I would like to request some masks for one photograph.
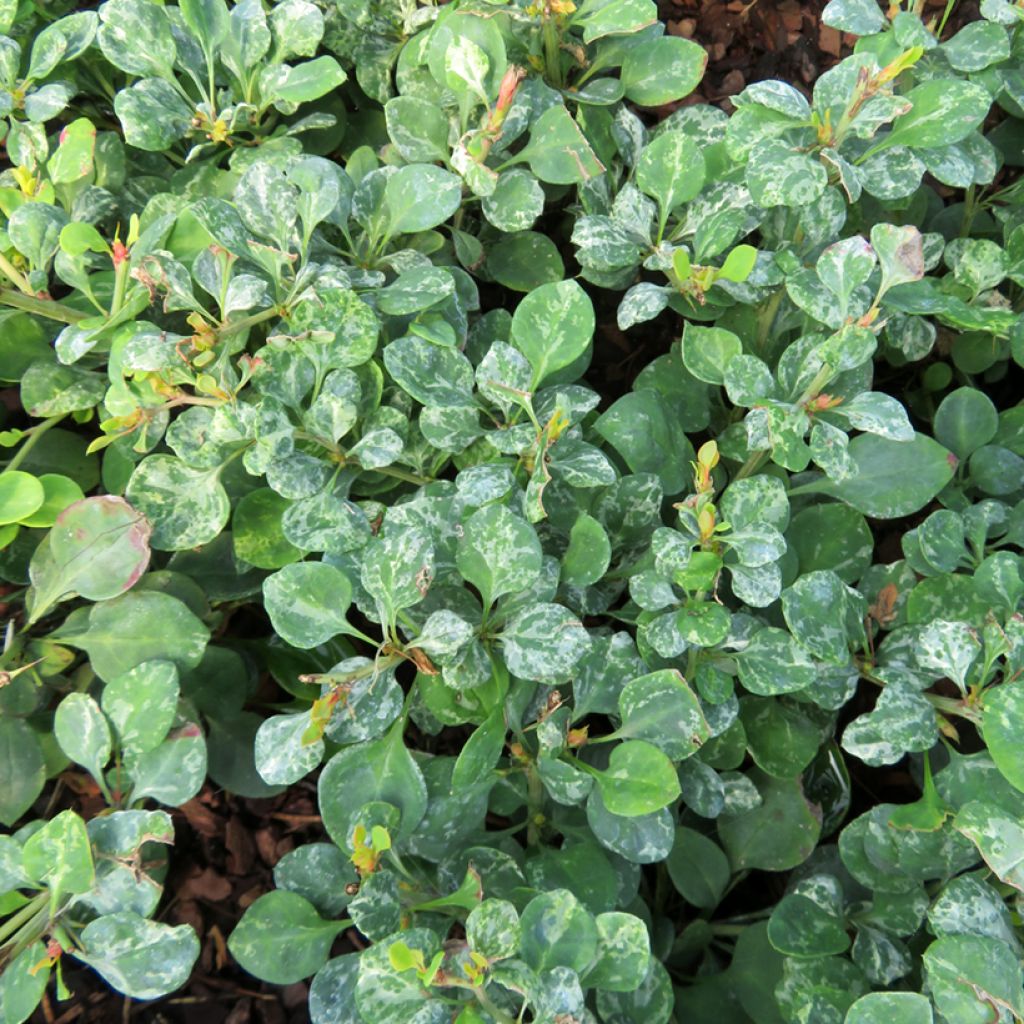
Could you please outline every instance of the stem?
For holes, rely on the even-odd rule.
[[[476,999],[483,1009],[494,1018],[497,1024],[516,1024],[515,1018],[512,1017],[495,1004],[483,987],[473,986],[472,991]]]
[[[9,260],[0,252],[0,269],[16,286],[21,292],[28,296],[35,296],[26,277],[11,264]]]
[[[83,312],[53,300],[39,298],[31,294],[24,294],[11,288],[0,288],[0,303],[31,313],[68,324],[74,324],[89,317],[89,313]]]
[[[734,478],[734,481],[746,478],[754,473],[761,465],[769,454],[767,450],[763,450],[754,453],[746,460]]]
[[[535,764],[531,762],[526,769],[527,777],[527,846],[538,846],[540,839],[540,826],[543,822],[543,816],[540,811],[543,804],[543,785]]]
[[[44,891],[36,896],[20,910],[6,921],[0,928],[0,944],[4,943],[12,935],[26,922],[33,918],[39,911],[45,908],[49,898],[48,893]]]
[[[217,333],[220,338],[224,338],[271,319],[282,315],[282,310],[276,305],[268,309],[233,322],[225,324],[217,329]]]
[[[554,13],[547,9],[542,16],[543,20],[542,34],[546,72],[552,86],[560,89],[563,85],[561,73],[561,59],[559,43],[559,32]]]
[[[756,346],[760,352],[766,343],[784,294],[784,289],[780,288],[765,302],[764,308],[758,316],[758,326]]]
[[[48,418],[26,432],[30,435],[10,461],[6,467],[5,472],[13,471],[22,463],[28,454],[42,436],[49,430],[64,419],[67,414],[61,414]]]
[[[111,319],[120,311],[124,303],[130,267],[127,255],[116,265],[115,272],[114,290],[111,301],[110,314]]]

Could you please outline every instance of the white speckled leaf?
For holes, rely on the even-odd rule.
[[[153,750],[163,740],[174,721],[174,716],[178,703],[178,671],[173,662],[154,660],[140,665],[107,682],[99,699],[104,713],[112,722],[122,750],[140,753]]]
[[[256,734],[254,753],[256,768],[263,780],[271,785],[289,785],[301,779],[320,765],[324,751],[324,744],[322,738],[308,744],[303,742],[304,734],[310,726],[310,717],[308,713],[274,715],[263,721]]]
[[[151,545],[158,550],[182,550],[199,546],[213,540],[227,524],[230,508],[228,497],[219,479],[220,467],[207,470],[194,469],[173,456],[159,454],[149,456],[138,465],[127,485],[125,495],[135,508],[145,516],[152,526]]]
[[[843,748],[869,765],[876,766],[896,763],[909,752],[923,752],[932,748],[938,739],[937,719],[931,704],[916,690],[891,683],[885,686],[872,711],[857,718],[846,727],[842,739]]]
[[[123,912],[104,916],[88,924],[80,935],[84,951],[74,955],[86,962],[117,990],[136,999],[155,999],[172,992],[186,982],[199,953],[199,943],[193,930],[186,925],[174,927],[158,922],[147,920],[133,913]]]
[[[872,992],[860,997],[848,1010],[844,1024],[933,1024],[932,1006],[926,996],[911,992]]]
[[[486,610],[501,596],[527,589],[540,573],[542,554],[540,543],[532,526],[504,506],[496,505],[479,509],[465,522],[456,555],[456,563],[462,576],[480,592]]]
[[[27,876],[50,890],[53,907],[60,907],[62,896],[87,892],[92,885],[95,875],[91,848],[84,820],[71,810],[65,810],[56,815],[25,840],[22,850],[22,868]]]
[[[275,631],[291,646],[307,649],[318,646],[340,633],[348,631],[346,613],[351,601],[352,588],[348,578],[339,569],[321,562],[301,562],[290,564],[268,577],[262,586],[267,611]]]
[[[619,713],[623,724],[617,732],[622,737],[646,740],[658,747],[674,761],[684,760],[697,752],[710,735],[699,701],[683,677],[675,670],[665,669],[632,679],[619,694]]]
[[[125,757],[125,772],[132,785],[132,798],[137,801],[147,797],[169,806],[180,806],[196,795],[204,782],[207,770],[207,749],[204,735],[197,724],[189,722],[174,730],[159,746],[142,753],[133,753]]]
[[[1024,827],[1019,820],[996,805],[978,801],[971,801],[961,807],[954,821],[955,828],[974,842],[989,868],[1003,882],[1024,893]]]
[[[993,1009],[999,1006],[1001,1015],[1004,1008],[1017,1018],[1024,1017],[1024,984],[1020,962],[1015,953],[997,940],[978,936],[961,935],[937,939],[923,953],[926,980],[938,1010],[947,1020],[967,1023],[991,1021]]]
[[[62,750],[72,761],[85,767],[94,778],[99,778],[110,757],[112,750],[112,741],[110,728],[106,718],[93,698],[83,693],[70,693],[61,701],[54,716],[54,736]]]
[[[771,627],[759,631],[750,642],[737,656],[740,682],[752,693],[767,696],[799,691],[811,685],[818,674],[813,661],[805,648],[796,642],[790,634],[783,630]]]
[[[392,622],[397,612],[416,604],[425,597],[434,575],[434,549],[430,537],[420,529],[408,527],[390,528],[384,536],[379,536],[366,548],[361,568],[361,581],[364,588],[375,599],[383,621]]]
[[[849,646],[850,642],[845,622],[845,611],[847,604],[847,587],[836,574],[828,570],[819,570],[804,575],[782,593],[782,609],[787,624],[798,642],[814,655],[823,660],[839,664],[847,663],[850,658]]]
[[[549,603],[531,604],[515,614],[505,627],[501,635],[505,660],[511,673],[524,679],[540,681],[554,681],[568,677],[590,645],[590,638],[577,616],[561,605]]]
[[[985,694],[982,732],[991,756],[1004,777],[1019,790],[1024,791],[1024,748],[1021,743],[1024,732],[1024,690],[1019,682],[1004,684],[997,688],[987,690]]]
[[[485,956],[492,961],[506,959],[515,955],[519,951],[520,938],[519,914],[513,904],[503,899],[486,899],[471,910],[466,922],[466,936],[471,949]]]
[[[938,619],[928,624],[921,633],[916,657],[922,667],[936,671],[953,680],[965,695],[967,690],[967,675],[981,651],[981,643],[974,629],[965,622],[954,622]]]

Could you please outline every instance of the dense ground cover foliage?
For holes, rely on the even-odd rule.
[[[316,777],[324,834],[278,861],[274,888],[245,910],[228,946],[251,974],[281,986],[312,977],[308,1012],[315,1024],[668,1024],[985,1024],[1023,1020],[1020,895],[1024,888],[1024,405],[1019,403],[1023,351],[1024,213],[1015,179],[1024,141],[1024,6],[993,0],[955,33],[914,5],[832,0],[825,22],[859,39],[807,96],[783,81],[755,82],[734,99],[735,112],[680,102],[699,85],[707,56],[695,42],[665,34],[653,0],[323,0],[181,0],[178,6],[123,0],[65,14],[10,0],[0,3],[0,97],[9,167],[0,174],[0,377],[11,387],[0,482],[0,575],[6,582],[0,715],[0,1021],[25,1022],[71,956],[131,998],[156,999],[186,984],[200,947],[193,931],[157,916],[175,835],[170,814],[206,783],[252,798]],[[625,394],[603,394],[595,332],[666,338]],[[53,783],[99,791],[107,810],[86,820]]]

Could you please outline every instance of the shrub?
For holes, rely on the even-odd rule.
[[[696,43],[666,35],[652,0],[275,2],[110,0],[49,22],[30,5],[0,4],[8,169],[0,175],[1,377],[21,390],[0,482],[0,574],[9,584],[0,709],[0,841],[0,1008],[9,1024],[27,1020],[67,953],[131,997],[150,1000],[183,985],[200,950],[194,932],[154,921],[174,830],[168,812],[211,783],[247,797],[270,796],[316,772],[324,836],[285,855],[228,940],[244,969],[276,985],[308,979],[315,1024],[415,1022],[910,1024],[1024,1020],[1018,903],[1024,842],[1024,406],[1020,405],[1024,216],[1013,177],[1021,141],[1020,5],[994,0],[954,35],[909,3],[884,15],[872,0],[832,0],[824,19],[860,40],[805,96],[784,81],[755,82],[734,99],[734,114],[700,103],[653,115],[696,89],[707,57]],[[619,330],[667,340],[624,395],[603,394],[596,326],[615,307]],[[109,810],[87,821],[72,808],[41,815],[48,783],[74,764],[91,777]],[[233,630],[233,611],[263,607],[270,626]],[[354,927],[368,947],[330,958],[337,937]],[[281,690],[272,713],[255,689],[268,676]]]

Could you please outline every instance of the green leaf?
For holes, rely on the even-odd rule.
[[[631,680],[620,692],[618,704],[622,724],[617,733],[620,737],[645,740],[660,749],[674,761],[684,760],[697,752],[710,736],[710,731],[697,697],[679,672],[668,668]]]
[[[530,231],[524,231],[502,237],[490,249],[487,255],[487,269],[498,283],[515,291],[528,292],[544,284],[562,281],[564,274],[564,265],[557,246],[546,234]]]
[[[447,160],[449,153],[448,137],[449,131],[449,122],[442,109],[422,98],[414,96],[397,96],[387,101],[384,106],[385,119],[389,136],[403,159],[412,163],[421,162],[428,163]]]
[[[149,797],[169,806],[180,806],[195,796],[201,788],[207,772],[207,752],[205,739],[198,725],[193,722],[185,722],[157,746],[144,752],[129,751],[125,758],[125,769],[132,786],[132,799],[139,800]]]
[[[802,880],[775,905],[768,923],[768,938],[774,948],[785,955],[804,959],[842,954],[850,947],[850,941],[843,912],[843,894],[837,880],[832,875],[818,874]]]
[[[45,490],[43,484],[32,474],[18,470],[0,472],[0,525],[19,522],[35,513],[42,506],[45,499]]]
[[[232,520],[232,540],[236,557],[260,569],[276,569],[302,558],[302,552],[287,539],[282,529],[282,517],[292,503],[269,488],[259,488],[246,494],[236,506]]]
[[[152,76],[170,78],[176,55],[176,48],[169,21],[164,8],[154,5],[146,0],[110,0],[99,7],[100,23],[98,41],[104,56],[117,68],[140,77]]]
[[[174,721],[179,695],[178,669],[172,661],[154,660],[141,663],[125,673],[108,680],[101,695],[101,707],[113,726],[121,749],[133,753],[142,753],[155,749],[164,740]]]
[[[288,69],[286,74],[273,83],[272,89],[275,102],[282,101],[291,104],[298,104],[315,100],[339,88],[347,79],[347,75],[333,56],[322,55],[312,60],[303,62],[294,67]]]
[[[910,992],[874,992],[860,997],[848,1010],[844,1024],[933,1024],[932,1006],[926,996]]]
[[[1001,686],[987,689],[984,694],[984,715],[982,721],[982,733],[990,755],[1003,776],[1019,790],[1024,791],[1024,752],[1020,740],[1024,726],[1024,692],[1019,684],[1005,683]]]
[[[661,225],[665,224],[669,213],[678,206],[691,200],[699,193],[704,184],[706,171],[704,156],[698,144],[682,132],[665,132],[653,140],[642,152],[636,168],[636,181],[639,188],[658,202],[661,215]]]
[[[50,976],[46,945],[40,940],[30,944],[16,957],[8,963],[0,980],[0,1011],[6,1024],[22,1024],[30,1018],[44,995]]]
[[[621,77],[627,98],[642,106],[657,106],[681,99],[693,91],[702,79],[709,58],[703,48],[693,41],[676,36],[667,36],[642,42],[628,50],[622,65]]]
[[[339,634],[349,631],[346,613],[351,602],[352,586],[347,576],[335,567],[321,562],[298,562],[286,566],[270,576],[263,583],[265,606],[275,631],[291,646],[306,649],[317,647]]]
[[[72,811],[66,810],[56,815],[25,841],[22,852],[22,867],[29,878],[48,887],[50,891],[52,908],[59,908],[62,896],[84,893],[92,887],[95,875],[92,852],[84,821]]]
[[[85,767],[94,778],[102,780],[102,773],[112,754],[112,740],[110,728],[106,718],[93,698],[83,693],[70,693],[60,702],[54,717],[54,736],[63,751],[72,761]]]
[[[671,804],[681,794],[678,778],[669,758],[658,748],[644,741],[632,740],[614,746],[607,769],[594,774],[605,806],[611,813],[627,817],[651,814]]]
[[[936,411],[933,424],[936,440],[954,453],[958,459],[966,459],[993,439],[998,428],[998,413],[990,398],[981,391],[968,387],[962,387],[947,394]]]
[[[576,122],[564,106],[556,104],[547,108],[532,126],[528,145],[515,156],[517,161],[526,160],[539,181],[554,184],[576,184],[584,182],[604,172],[605,168],[592,149]]]
[[[543,211],[545,199],[543,190],[535,177],[524,169],[512,168],[499,176],[493,192],[482,200],[482,211],[488,222],[501,231],[511,233],[529,229]]]
[[[821,811],[806,799],[799,779],[786,780],[774,778],[754,768],[748,773],[763,801],[752,809],[737,814],[725,813],[718,819],[719,834],[734,870],[749,868],[772,871],[785,871],[797,866],[811,855],[821,831]]]
[[[266,981],[281,985],[293,984],[317,972],[327,961],[332,943],[339,932],[349,925],[346,921],[324,921],[309,901],[296,893],[278,889],[262,895],[246,911],[228,940],[228,946],[232,954],[245,970]]]
[[[69,220],[61,208],[38,202],[29,202],[17,207],[9,216],[7,230],[11,242],[27,258],[34,269],[44,269],[58,250],[60,233]]]
[[[446,221],[459,207],[461,200],[461,181],[456,175],[428,164],[411,164],[399,169],[388,177],[385,193],[389,218],[388,223],[391,234],[405,234],[428,230]]]
[[[588,350],[593,336],[595,321],[591,300],[575,281],[570,280],[541,285],[523,298],[512,317],[511,339],[516,348],[526,356],[533,370],[531,385],[531,391],[547,378],[572,364]]]
[[[38,478],[43,487],[45,495],[43,504],[30,516],[23,519],[20,525],[32,527],[51,527],[56,522],[58,515],[71,505],[83,499],[82,489],[75,481],[61,474],[44,474]]]
[[[24,720],[0,715],[0,823],[10,827],[29,809],[42,791],[46,778],[46,767],[43,750],[38,735]]]
[[[580,973],[593,962],[598,946],[598,932],[596,921],[571,892],[565,889],[557,889],[533,897],[520,914],[521,957],[535,971],[548,970],[555,967],[567,967]]]
[[[1024,1017],[1024,984],[1020,962],[1016,955],[1006,944],[987,937],[963,935],[937,939],[924,951],[923,958],[926,980],[937,1008],[947,1020],[973,1024],[991,1021],[994,1007],[1004,1007],[1017,1017]]]
[[[723,328],[698,326],[691,322],[687,322],[682,341],[682,356],[684,365],[694,377],[707,383],[720,385],[724,384],[726,371],[731,361],[741,353],[742,345],[739,338],[733,333]]]
[[[823,740],[817,726],[796,706],[775,699],[748,696],[742,698],[740,704],[740,717],[746,736],[748,749],[758,767],[773,776],[781,778],[796,778],[813,761]]]
[[[180,669],[194,668],[201,661],[210,634],[208,629],[181,601],[167,594],[153,591],[138,591],[95,604],[90,611],[87,628],[73,632],[65,625],[66,634],[54,633],[52,638],[87,651],[94,671],[102,680],[110,680],[147,661],[163,659],[174,662]]]
[[[721,848],[713,840],[690,828],[678,827],[675,831],[675,837],[671,852],[666,861],[666,868],[674,886],[687,902],[698,908],[712,910],[719,904],[727,888],[731,874],[728,861]]]
[[[635,473],[650,472],[658,475],[667,495],[679,494],[688,485],[691,475],[689,464],[693,457],[693,449],[682,428],[675,410],[660,392],[644,388],[624,394],[594,424],[596,431],[622,455],[630,469]]]
[[[988,91],[980,85],[954,78],[945,77],[921,83],[908,91],[902,98],[912,105],[910,111],[895,119],[891,131],[884,141],[887,146],[929,147],[949,145],[967,137],[983,122],[992,103],[992,98]]]
[[[284,855],[274,867],[274,881],[278,888],[297,893],[310,901],[321,915],[328,918],[339,916],[352,897],[345,890],[347,886],[358,883],[358,875],[352,863],[337,846],[329,842],[305,843]]]
[[[567,586],[584,587],[598,583],[608,570],[612,553],[611,544],[603,526],[588,513],[580,513],[570,531],[568,545],[562,558],[561,581]]]
[[[54,603],[79,595],[93,602],[115,598],[132,587],[147,569],[150,557],[149,540],[151,532],[150,524],[125,500],[115,496],[105,495],[83,499],[68,506],[58,517],[46,540],[39,546],[30,563],[29,572],[34,590],[30,623],[38,620]]]
[[[353,823],[361,806],[372,801],[382,801],[398,809],[401,815],[399,828],[393,837],[402,838],[412,833],[425,812],[427,805],[427,791],[422,773],[406,748],[402,738],[403,720],[399,719],[386,736],[380,739],[347,747],[330,759],[319,778],[319,800],[325,828],[333,840],[344,849],[351,849]]]
[[[881,519],[897,518],[912,514],[927,505],[953,477],[957,461],[955,456],[925,434],[916,434],[913,441],[901,442],[871,434],[861,434],[851,441],[848,449],[853,465],[852,475],[842,481],[824,480],[804,486],[809,490],[825,492],[844,501],[865,515]]]
[[[81,933],[83,951],[74,954],[95,969],[115,990],[137,999],[152,999],[159,998],[181,987],[187,981],[200,950],[199,942],[192,928],[186,925],[174,927],[158,922],[147,920],[131,912],[119,912],[101,917],[89,923]]]

